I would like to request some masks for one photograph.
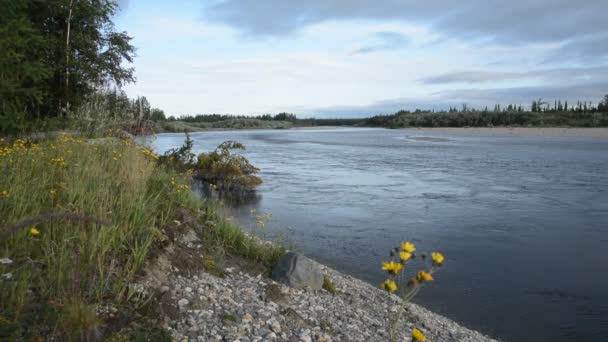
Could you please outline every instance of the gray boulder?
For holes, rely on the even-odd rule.
[[[291,252],[286,253],[272,269],[272,279],[294,288],[303,288],[307,287],[316,290],[321,290],[323,283],[323,275],[319,266],[310,259],[302,255]]]

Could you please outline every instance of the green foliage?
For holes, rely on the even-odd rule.
[[[253,118],[235,118],[218,121],[208,122],[203,121],[199,122],[185,121],[178,121],[173,118],[173,120],[161,121],[159,122],[157,130],[163,132],[181,132],[188,131],[190,132],[212,130],[229,129],[285,129],[290,128],[294,125],[290,122],[282,121],[269,121]]]
[[[65,335],[72,341],[95,341],[100,340],[101,334],[100,328],[101,322],[96,313],[95,307],[78,298],[70,298],[63,306],[61,310],[60,319],[61,325]]]
[[[206,241],[232,254],[244,257],[251,260],[257,261],[269,268],[273,266],[286,252],[285,248],[277,244],[262,240],[253,235],[246,234],[243,229],[221,215],[216,201],[209,200],[206,204],[204,209],[205,225],[199,228],[199,235]]]
[[[253,190],[263,181],[256,175],[260,170],[250,164],[247,158],[241,155],[233,153],[234,150],[246,150],[243,145],[234,141],[226,141],[218,146],[214,151],[200,154],[194,168],[194,176],[207,182],[216,185],[218,188],[228,190]]]
[[[588,127],[608,127],[608,113],[575,111],[563,112],[535,112],[513,111],[509,112],[495,111],[440,112],[419,111],[413,112],[401,111],[392,115],[376,116],[365,120],[364,126],[393,128],[414,127],[481,127],[504,126],[565,126]]]
[[[138,97],[130,100],[124,91],[115,88],[110,90],[100,90],[87,96],[82,105],[68,115],[68,121],[71,128],[80,132],[86,136],[96,136],[105,134],[108,130],[117,129],[123,130],[136,135],[144,135],[151,134],[155,128],[153,120],[164,116],[164,112],[158,108],[153,108],[145,97]]]
[[[192,152],[193,143],[188,132],[185,132],[186,137],[184,142],[181,147],[168,150],[160,159],[161,163],[169,165],[173,168],[183,170],[188,169],[194,166],[196,156]]]
[[[127,140],[110,138],[94,143],[86,142],[65,135],[38,145],[26,141],[0,142],[0,210],[0,256],[12,262],[0,264],[0,274],[11,274],[0,281],[0,315],[6,320],[25,325],[29,317],[48,307],[65,309],[59,310],[66,334],[87,334],[95,324],[89,306],[105,302],[123,303],[128,299],[129,288],[153,247],[160,243],[164,235],[161,230],[178,217],[178,208],[198,208],[192,192],[182,190],[190,182],[190,177],[156,164],[156,156],[148,150]],[[20,228],[25,218],[40,217]],[[50,217],[49,213],[66,213]]]
[[[32,129],[32,120],[50,117],[65,116],[78,110],[98,89],[110,84],[118,86],[134,81],[134,70],[124,65],[131,62],[136,49],[130,44],[131,38],[124,32],[116,32],[112,20],[117,10],[116,2],[111,0],[85,1],[63,0],[43,1],[0,0],[0,132],[15,133]],[[162,118],[159,112],[154,112],[154,118]]]
[[[323,275],[323,283],[322,288],[329,292],[329,293],[334,294],[336,293],[335,285],[331,281],[327,275]]]
[[[41,105],[46,99],[46,89],[45,85],[50,76],[51,68],[45,60],[43,36],[29,19],[27,13],[27,2],[16,0],[0,0],[0,131],[12,133],[24,129],[24,118],[27,113],[35,115],[39,114],[41,110]]]

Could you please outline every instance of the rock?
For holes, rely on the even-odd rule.
[[[271,330],[275,332],[276,333],[280,333],[281,331],[281,326],[279,322],[275,321],[271,323]]]
[[[187,299],[183,298],[178,301],[178,306],[180,307],[184,307],[188,305],[189,303],[189,301]]]
[[[311,289],[318,290],[322,289],[323,279],[323,274],[320,268],[316,263],[302,255],[291,252],[286,253],[272,269],[272,279],[294,288],[303,288],[307,287]]]
[[[246,313],[248,314],[245,314],[242,318],[242,322],[247,323],[251,322],[253,318],[250,314]]]

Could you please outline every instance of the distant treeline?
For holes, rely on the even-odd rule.
[[[298,119],[295,114],[289,113],[281,113],[273,115],[268,114],[253,116],[237,115],[215,114],[200,114],[193,116],[189,115],[178,118],[171,116],[167,119],[169,122],[176,121],[180,121],[190,123],[209,123],[232,122],[236,120],[245,121],[267,121],[288,122],[295,126],[352,126],[362,123],[363,119],[318,119],[314,118]]]
[[[479,127],[502,126],[564,126],[587,127],[608,127],[608,94],[604,99],[596,106],[590,103],[580,101],[573,105],[568,105],[568,102],[554,101],[552,106],[540,99],[533,101],[529,111],[525,111],[521,105],[509,105],[503,108],[499,105],[495,105],[492,111],[487,108],[481,110],[473,109],[463,105],[461,109],[455,108],[450,108],[446,111],[433,111],[423,110],[407,111],[403,110],[391,115],[379,115],[363,120],[359,125],[364,126],[394,128],[411,127]]]
[[[512,104],[502,107],[498,104],[491,108],[477,109],[464,105],[459,108],[451,106],[448,110],[440,111],[422,110],[418,109],[413,111],[402,110],[396,113],[388,115],[379,115],[367,118],[338,118],[324,119],[310,118],[300,119],[290,113],[268,114],[255,116],[208,114],[182,117],[178,119],[169,116],[168,121],[180,121],[197,124],[212,124],[214,128],[225,126],[232,129],[236,121],[240,127],[250,125],[257,127],[265,127],[261,122],[285,122],[290,125],[279,128],[315,126],[349,126],[399,128],[404,127],[480,127],[503,126],[565,126],[588,127],[608,127],[608,94],[604,99],[596,105],[590,102],[580,101],[570,105],[567,101],[556,100],[551,103],[546,102],[541,99],[535,100],[526,109],[521,105]]]

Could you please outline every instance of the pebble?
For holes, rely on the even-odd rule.
[[[252,276],[234,268],[222,278],[203,272],[190,276],[180,276],[170,273],[167,282],[160,288],[160,292],[175,294],[183,293],[187,298],[175,298],[180,309],[175,319],[161,318],[168,322],[167,328],[174,341],[235,341],[248,342],[271,341],[331,342],[336,341],[383,342],[388,340],[385,326],[389,316],[394,316],[393,311],[402,305],[400,299],[360,280],[320,265],[323,271],[334,284],[337,290],[336,295],[323,291],[293,289],[256,274]],[[411,329],[415,326],[424,331],[428,341],[496,341],[480,333],[466,328],[453,321],[429,311],[418,305],[410,303],[405,305],[408,311],[398,324],[406,329],[399,329],[398,341],[411,341]],[[266,296],[268,285],[278,288],[283,297],[276,302]],[[193,296],[194,288],[198,294]]]

